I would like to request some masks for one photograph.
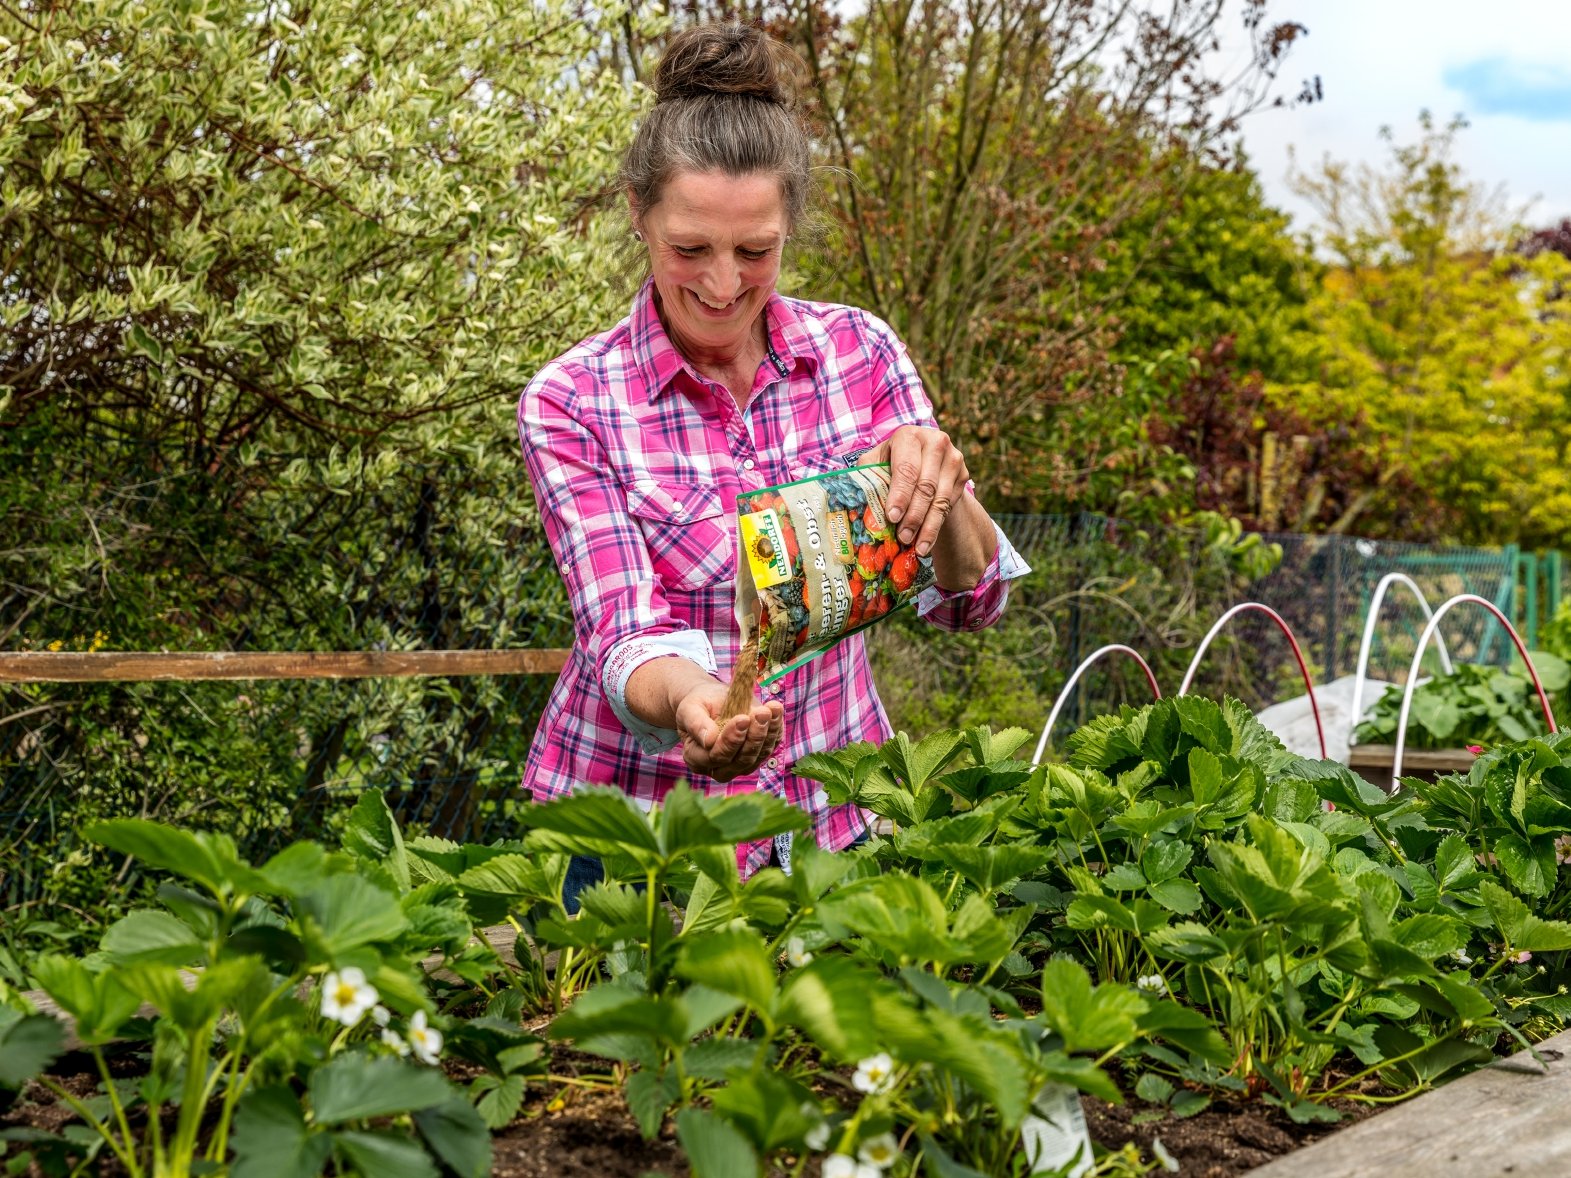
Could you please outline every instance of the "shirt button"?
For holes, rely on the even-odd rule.
[[[779,766],[778,758],[772,757],[768,760],[767,764],[770,769],[777,769]]]
[[[772,683],[767,686],[766,690],[768,694],[776,696],[780,695],[781,688],[778,683]]]
[[[978,618],[979,619],[974,619],[969,622],[969,627],[972,629],[979,629],[982,627],[983,623],[982,619]]]
[[[742,465],[743,469],[750,471],[754,470],[756,466],[755,461],[750,458],[743,461]]]

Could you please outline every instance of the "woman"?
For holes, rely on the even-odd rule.
[[[790,90],[790,52],[758,30],[732,25],[692,28],[674,38],[656,73],[657,105],[639,127],[618,179],[650,273],[626,320],[547,364],[521,397],[517,423],[539,510],[571,598],[576,639],[528,757],[523,784],[538,802],[564,795],[582,783],[615,784],[643,805],[655,802],[680,778],[728,783],[731,791],[766,789],[813,814],[818,845],[839,850],[862,838],[866,827],[855,806],[828,807],[814,784],[791,775],[790,764],[807,752],[891,735],[858,635],[774,683],[747,716],[721,714],[736,653],[734,496],[858,461],[892,463],[888,516],[934,563],[938,583],[917,604],[922,616],[949,629],[977,629],[999,618],[1010,579],[1028,571],[970,491],[966,463],[935,421],[914,366],[888,326],[859,309],[787,299],[776,292],[783,247],[804,217],[810,174],[808,138]],[[743,875],[769,862],[776,849],[766,843],[738,848]]]

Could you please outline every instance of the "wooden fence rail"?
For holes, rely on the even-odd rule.
[[[0,652],[0,682],[44,683],[49,682],[180,681],[292,679],[333,679],[387,677],[557,674],[564,666],[569,652],[562,648],[499,650],[279,652]]]

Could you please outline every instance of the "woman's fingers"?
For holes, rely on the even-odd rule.
[[[964,490],[969,474],[961,454],[943,431],[930,427],[904,426],[891,435],[884,447],[891,469],[890,490],[886,501],[887,515],[897,524],[900,543],[915,543],[918,553],[925,556],[931,551],[948,513]]]
[[[724,782],[754,771],[774,752],[783,734],[783,706],[773,701],[768,704],[755,706],[749,715],[729,717],[718,723],[706,716],[708,723],[696,722],[680,731],[684,742],[684,760],[694,771]]]

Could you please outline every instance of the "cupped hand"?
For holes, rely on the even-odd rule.
[[[871,462],[887,461],[891,469],[890,488],[886,503],[886,517],[897,526],[900,543],[911,544],[914,538],[918,555],[929,555],[951,510],[959,503],[970,477],[964,458],[946,433],[939,428],[908,425],[899,428],[864,457]]]
[[[727,687],[712,680],[696,686],[681,699],[676,708],[676,729],[681,740],[684,759],[689,769],[723,783],[756,771],[778,746],[783,736],[783,706],[778,701],[755,703],[748,715],[724,716]]]

